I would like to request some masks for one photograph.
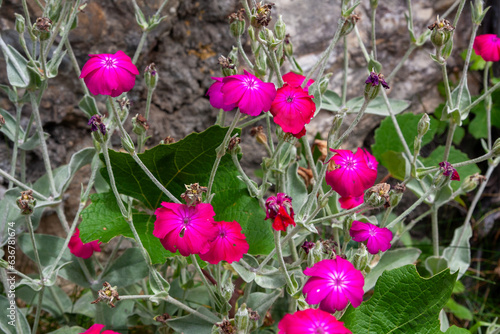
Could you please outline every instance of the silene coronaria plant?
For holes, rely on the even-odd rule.
[[[490,231],[498,214],[498,203],[483,198],[485,191],[498,192],[499,139],[500,79],[495,77],[494,63],[500,61],[500,38],[481,23],[486,16],[495,14],[480,1],[452,1],[449,8],[440,8],[435,22],[422,23],[411,0],[404,12],[409,38],[394,42],[406,52],[400,58],[387,60],[388,48],[378,37],[382,4],[384,13],[394,10],[375,0],[343,0],[327,6],[336,6],[337,25],[328,22],[328,31],[315,30],[328,47],[307,61],[294,51],[292,32],[300,33],[304,27],[287,28],[286,21],[308,25],[308,20],[279,16],[284,2],[232,1],[241,8],[228,16],[228,28],[216,34],[232,39],[233,49],[207,41],[184,53],[204,63],[192,81],[202,86],[190,90],[181,110],[203,110],[204,115],[191,115],[206,127],[190,134],[177,120],[185,138],[159,137],[163,108],[183,98],[169,80],[181,80],[181,58],[169,63],[154,50],[176,41],[193,23],[183,17],[196,10],[196,22],[217,30],[221,27],[204,17],[211,2],[170,3],[164,0],[149,4],[133,1],[120,3],[120,15],[134,15],[138,25],[133,31],[129,23],[120,42],[111,34],[93,40],[86,50],[81,27],[94,17],[92,35],[111,22],[100,4],[81,1],[24,1],[18,6],[0,1],[2,22],[12,30],[0,32],[0,46],[3,56],[0,115],[3,161],[0,165],[1,310],[0,327],[4,333],[153,333],[220,334],[275,333],[290,334],[381,333],[498,333],[498,268],[476,266],[474,258],[494,253]],[[86,145],[66,160],[51,150],[55,140],[60,141],[47,118],[50,93],[54,86],[77,109],[75,119],[85,119]],[[426,73],[436,73],[440,103],[434,111],[395,97],[419,95],[407,92],[414,78],[410,64],[417,53],[425,54]],[[43,233],[48,222],[58,221],[57,236]],[[373,124],[374,133],[362,138],[361,124]],[[59,78],[63,68],[72,81],[66,87]],[[257,168],[242,157],[248,154],[261,165]],[[484,266],[497,262],[493,257],[481,260]],[[181,43],[166,50],[184,50]]]

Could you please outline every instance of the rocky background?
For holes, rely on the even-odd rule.
[[[202,131],[215,122],[217,111],[211,107],[205,94],[212,81],[210,76],[221,76],[217,60],[219,55],[226,55],[235,43],[228,30],[227,16],[240,8],[239,0],[170,0],[162,13],[168,17],[148,37],[137,65],[141,72],[153,61],[157,66],[160,79],[154,95],[151,109],[149,146],[157,145],[161,139],[171,136],[178,140],[194,131]],[[45,131],[50,134],[48,142],[53,167],[67,163],[73,153],[92,144],[87,119],[77,105],[84,94],[69,60],[64,59],[57,78],[52,79],[42,101],[41,110]],[[120,49],[132,57],[142,33],[135,20],[131,1],[121,0],[91,0],[83,13],[79,14],[79,26],[69,36],[80,67],[84,64],[90,53],[113,53]],[[320,56],[334,35],[340,13],[338,1],[300,0],[274,0],[273,18],[283,15],[299,63],[306,72]],[[442,79],[440,69],[428,57],[434,48],[428,43],[413,53],[396,78],[390,82],[389,97],[412,101],[411,111],[432,113],[437,105],[443,101],[436,87]],[[405,19],[406,2],[402,0],[380,0],[376,18],[378,58],[386,74],[390,73],[410,45]],[[351,33],[348,37],[350,63],[349,80],[349,98],[362,94],[366,77],[366,64],[355,35]],[[453,0],[412,0],[415,31],[418,35],[452,4]],[[454,50],[447,64],[452,80],[457,80],[462,67],[462,60],[459,55],[467,46],[471,27],[468,3],[456,30]],[[14,29],[14,13],[22,13],[21,0],[5,0],[1,8],[0,15],[1,34],[5,41],[18,47],[17,34]],[[344,148],[351,148],[372,143],[373,131],[380,121],[380,117],[366,115]],[[342,43],[338,44],[328,62],[326,73],[333,73],[329,87],[340,94],[343,54]],[[263,151],[248,134],[249,128],[242,139],[244,165],[248,168],[258,168]],[[132,102],[131,115],[145,112],[146,88],[140,75],[135,87],[128,95]],[[357,12],[361,17],[358,27],[366,46],[370,49],[370,14],[369,1],[363,0]],[[80,190],[80,183],[84,181],[89,169],[83,169],[76,177],[67,199],[67,214],[72,220]],[[40,153],[35,151],[28,156],[29,180],[33,181],[45,173]],[[320,131],[325,138],[332,116],[324,111],[307,127],[311,136]],[[45,233],[59,234],[60,226],[56,217],[47,212],[40,228]],[[0,137],[0,168],[10,171],[10,144]],[[137,0],[146,16],[152,15],[160,5],[160,0]],[[473,95],[479,93],[481,77],[477,73],[470,76],[469,86]],[[14,108],[5,96],[0,95],[0,107],[13,112]],[[32,20],[41,14],[34,1],[28,0]],[[6,84],[5,61],[0,59],[0,83]],[[482,29],[498,29],[497,20],[491,18]],[[0,178],[0,199],[8,183]],[[27,123],[30,113],[29,106],[25,106],[23,122]],[[98,96],[99,106],[104,111],[104,98]],[[116,149],[120,144],[117,136],[113,142]],[[498,185],[498,175],[490,181]]]

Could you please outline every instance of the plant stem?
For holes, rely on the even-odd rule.
[[[473,26],[471,35],[467,51],[467,54],[464,65],[461,79],[459,85],[459,90],[457,99],[457,103],[456,107],[460,110],[461,106],[461,100],[463,92],[464,87],[467,86],[467,73],[470,62],[471,57],[473,48],[473,45],[477,31],[479,27],[476,23]],[[455,19],[456,20],[458,21],[458,17],[459,13],[457,11],[457,15]],[[462,111],[461,114],[463,113]]]
[[[10,175],[15,179],[17,160],[18,150],[19,136],[19,132],[21,124],[21,115],[22,107],[23,106],[18,103],[16,103],[16,125],[14,137],[13,148],[12,156],[11,161],[11,168]],[[14,182],[10,181],[9,180],[8,189],[12,188]]]
[[[203,273],[203,272],[197,261],[196,256],[193,254],[190,255],[191,261],[201,279],[203,283],[206,287],[210,295],[211,299],[215,302],[217,299],[212,288],[212,287],[207,280],[207,279]]]
[[[218,167],[222,158],[226,152],[227,146],[231,137],[231,134],[241,116],[241,114],[238,109],[226,134],[222,143],[216,150],[216,158],[213,166],[211,172],[207,189],[207,203],[211,203],[211,197],[212,189]]]
[[[357,212],[368,207],[367,203],[363,203],[358,206],[354,208],[347,210],[331,215],[323,217],[309,221],[310,224],[316,224],[324,221],[333,219],[352,214]]]
[[[496,84],[486,91],[478,98],[472,103],[468,106],[462,110],[462,113],[468,113],[471,109],[475,107],[481,102],[488,96],[500,87],[500,82],[496,83]]]
[[[340,145],[345,138],[353,131],[355,126],[358,124],[365,112],[370,102],[370,99],[365,97],[363,104],[360,109],[355,119],[350,125],[346,131],[337,139],[334,146]]]
[[[460,17],[465,4],[465,0],[460,0],[459,7],[457,10],[457,12],[453,21],[453,25],[455,28],[457,24]],[[457,2],[455,2],[450,8],[446,13],[445,11],[444,17],[445,17],[449,14],[448,11],[452,12],[452,8],[454,8],[455,7]]]
[[[347,36],[344,36],[343,39],[344,48],[343,57],[344,57],[343,62],[343,74],[342,95],[342,107],[344,107],[346,103],[347,93],[347,89],[348,69],[349,62],[348,43]]]
[[[0,170],[0,176],[8,180],[14,184],[25,190],[32,190],[33,192],[33,196],[44,201],[49,201],[49,198],[48,198],[42,194],[32,189],[27,185],[18,180],[13,177],[8,173],[7,173],[1,169]]]
[[[453,140],[454,133],[457,126],[457,125],[454,121],[450,121],[449,129],[448,131],[443,158],[443,161],[447,161],[449,157],[449,155],[451,148]]]
[[[295,225],[297,226],[293,227],[281,241],[280,245],[282,246],[286,243],[296,234],[303,228],[301,225]],[[267,264],[276,253],[276,246],[266,257],[260,264],[256,272],[261,272],[263,267]]]
[[[142,33],[141,38],[138,45],[133,57],[132,62],[134,64],[136,64],[137,61],[147,38],[148,32],[149,31],[145,30]]]
[[[240,55],[242,56],[244,60],[253,72],[254,66],[247,56],[243,48],[241,40],[241,36],[238,36],[237,40],[237,44]]]
[[[411,221],[399,235],[395,234],[391,242],[391,246],[392,245],[400,239],[403,235],[409,231],[420,221],[431,213],[431,210],[429,210],[427,211]]]
[[[34,234],[34,231],[30,215],[26,215],[25,218],[28,228],[33,248],[35,259],[38,269],[40,277],[41,286],[41,290],[39,291],[38,296],[39,297],[36,311],[34,324],[32,330],[32,334],[36,334],[40,316],[41,309],[42,307],[43,295],[45,287],[45,282],[39,255]]]
[[[65,43],[65,44],[67,52],[73,67],[79,79],[80,84],[85,94],[86,95],[90,95],[90,93],[86,84],[85,83],[83,78],[80,78],[81,72],[81,70],[74,54],[71,44],[67,39]]]
[[[238,124],[237,127],[242,129],[253,124],[266,117],[268,113],[267,112],[257,117],[253,117],[251,120],[244,123]],[[223,124],[220,126],[224,126]]]
[[[432,233],[432,237],[433,253],[434,256],[439,256],[439,235],[438,214],[438,208],[434,205],[432,205],[431,212]]]
[[[415,202],[406,210],[400,215],[386,226],[387,228],[391,228],[392,227],[401,221],[408,215],[419,205],[435,190],[435,186],[431,185],[427,191]]]
[[[376,7],[374,8],[372,8],[371,15],[371,30],[372,44],[372,48],[374,59],[377,59],[376,39]],[[410,2],[410,0],[407,1]]]
[[[487,126],[488,136],[487,140],[488,148],[491,152],[492,144],[491,122],[491,109],[492,105],[491,97],[485,101],[485,105],[487,120]],[[488,61],[486,64],[483,75],[483,88],[485,91],[487,90],[489,81],[488,78],[490,67],[491,69],[492,62]]]
[[[148,88],[147,93],[147,97],[145,113],[145,117],[146,121],[148,121],[152,99],[152,94],[153,96],[154,89]],[[145,145],[146,139],[146,132],[145,132],[140,135],[139,134],[137,151],[140,153],[142,152]]]

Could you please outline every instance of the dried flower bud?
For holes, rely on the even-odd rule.
[[[430,39],[436,48],[440,48],[449,41],[453,34],[454,28],[448,20],[444,19],[440,20],[438,16],[436,21],[431,25],[427,28],[432,31]]]
[[[306,240],[301,246],[301,247],[307,255],[308,253],[309,255],[310,250],[316,245],[314,244],[316,243],[312,242]]]
[[[486,177],[479,174],[480,173],[475,173],[475,174],[467,176],[461,186],[461,189],[466,193],[474,190],[477,186],[485,181],[486,181]]]
[[[356,24],[360,19],[360,16],[356,14],[350,14],[345,20],[340,32],[341,36],[344,36],[349,34],[354,28]]]
[[[202,194],[207,192],[208,191],[207,187],[203,187],[198,184],[199,183],[193,183],[195,184],[185,185],[187,191],[182,194],[181,193],[181,198],[188,204],[186,205],[194,206],[202,202]]]
[[[39,36],[40,41],[44,41],[50,38],[50,31],[52,26],[52,22],[49,18],[45,17],[40,17],[39,19],[38,17],[34,25],[35,29],[40,33]]]
[[[32,195],[33,191],[31,190],[28,190],[21,192],[21,196],[16,200],[16,203],[20,210],[22,215],[31,215],[33,212],[37,202],[35,198]]]
[[[374,72],[371,72],[365,83],[366,84],[364,94],[365,98],[370,100],[374,99],[378,94],[380,89],[380,85],[384,87],[384,89],[388,89],[390,88],[388,84],[386,82],[382,73],[378,74]]]
[[[460,181],[460,177],[457,171],[456,170],[449,162],[445,161],[446,162],[440,162],[439,165],[441,170],[443,170],[443,174],[444,176],[448,176],[452,181],[455,180]]]
[[[155,63],[151,63],[145,68],[144,75],[145,82],[148,89],[155,89],[158,81],[158,73],[156,68]]]
[[[227,150],[232,153],[236,153],[237,154],[241,150],[239,144],[241,141],[241,140],[238,136],[238,134],[236,134],[230,139]]]
[[[140,114],[136,114],[136,116],[132,118],[133,130],[134,133],[138,135],[142,135],[143,134],[149,129],[149,125],[146,119]]]
[[[161,139],[160,144],[171,144],[176,142],[174,138],[170,136],[166,136],[168,137],[164,137],[166,138],[162,140]]]
[[[135,146],[132,139],[128,133],[123,133],[121,138],[121,142],[122,146],[127,152],[131,154],[135,152]]]
[[[314,177],[311,169],[309,169],[299,166],[297,172],[298,174],[304,181],[306,188],[310,185],[312,184]]]
[[[272,19],[271,14],[271,10],[274,5],[274,3],[270,3],[268,4],[262,5],[262,3],[258,3],[255,8],[253,8],[251,19],[250,21],[251,25],[257,29],[259,29],[263,27],[267,27]]]
[[[126,108],[129,108],[132,103],[127,97],[124,97],[120,99],[119,98],[118,102],[122,111],[123,110]]]
[[[427,114],[423,114],[418,124],[417,131],[418,129],[418,134],[421,138],[422,137],[426,134],[429,129],[430,125],[430,119],[428,115]]]
[[[101,301],[105,301],[111,308],[115,307],[116,306],[112,303],[116,300],[116,301],[120,300],[119,295],[117,291],[117,287],[111,287],[110,283],[104,281],[103,285],[103,289],[99,290],[98,293],[98,297],[95,301],[91,302],[91,304],[95,304]]]
[[[258,143],[265,145],[267,145],[267,137],[264,131],[263,126],[258,126],[256,127],[252,127],[250,131],[250,135],[255,138]]]
[[[252,310],[251,308],[246,308],[248,309],[249,317],[250,321],[249,332],[250,333],[257,329],[258,327],[258,321],[260,320],[260,316],[257,311]]]
[[[224,76],[229,76],[234,75],[237,73],[236,66],[233,62],[231,58],[227,58],[222,55],[218,58],[219,65],[221,66],[221,70]]]
[[[25,19],[22,15],[15,13],[16,20],[15,21],[15,27],[16,31],[20,34],[24,34],[25,28]]]
[[[212,331],[212,333],[213,333],[231,334],[236,333],[236,329],[234,327],[227,319],[222,319],[224,320],[220,323],[216,323],[214,326],[214,327],[218,327],[218,332],[216,331]]]
[[[161,315],[155,316],[153,319],[158,322],[162,323],[162,324],[166,325],[168,319],[172,318],[171,317],[168,313],[164,313]]]
[[[373,207],[377,207],[383,205],[389,206],[389,197],[390,185],[386,183],[382,183],[375,185],[367,190],[364,197],[364,202]]]
[[[244,17],[245,11],[242,7],[238,12],[229,15],[230,31],[232,35],[236,38],[237,38],[243,35],[245,30],[245,21]]]

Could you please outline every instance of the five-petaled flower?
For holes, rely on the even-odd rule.
[[[90,258],[94,252],[99,252],[101,251],[100,247],[100,243],[97,239],[88,243],[83,243],[79,236],[80,232],[77,227],[68,244],[68,248],[69,248],[71,253],[76,256],[85,259]]]
[[[166,250],[175,253],[178,249],[181,255],[186,256],[193,254],[203,254],[209,251],[210,247],[210,241],[216,238],[217,231],[214,220],[215,213],[211,204],[201,203],[195,206],[190,206],[183,204],[161,202],[162,207],[155,210],[156,220],[154,226],[153,235],[159,239]]]
[[[374,225],[370,223],[365,223],[355,220],[352,224],[351,228],[349,232],[354,241],[359,242],[366,242],[367,249],[370,254],[376,254],[380,251],[384,252],[391,247],[391,242],[393,235],[391,231],[387,228],[381,228]]]
[[[80,77],[84,79],[85,83],[92,94],[97,95],[107,95],[112,97],[116,97],[131,90],[135,84],[135,78],[139,73],[138,69],[132,62],[130,58],[123,51],[119,50],[114,54],[89,54],[90,58],[83,67]]]
[[[280,334],[319,334],[317,333],[326,334],[348,334],[353,333],[345,327],[343,323],[339,321],[332,315],[319,309],[305,309],[307,310],[297,311],[292,314],[286,314],[279,323],[278,327]]]
[[[210,249],[205,253],[200,255],[201,259],[212,264],[217,264],[222,261],[230,263],[240,260],[249,249],[249,245],[242,231],[242,229],[239,223],[235,221],[229,222],[222,221],[220,222],[215,222],[216,226],[214,227],[217,232],[215,239],[210,241]]]
[[[473,44],[473,48],[477,55],[481,56],[485,61],[490,61],[495,62],[500,60],[500,39],[497,35],[493,34],[483,34],[476,37]]]
[[[324,311],[331,313],[342,310],[346,307],[349,301],[355,309],[361,304],[363,296],[364,277],[360,271],[356,269],[352,263],[337,256],[334,260],[328,259],[316,263],[313,267],[304,269],[304,275],[310,276],[303,289],[303,293],[306,294],[306,302],[311,305],[319,303],[319,308]]]
[[[284,193],[278,193],[277,196],[273,196],[269,197],[266,201],[266,219],[273,219],[273,223],[272,226],[274,230],[279,231],[286,231],[287,226],[291,225],[295,226],[296,224],[294,220],[294,213],[292,205],[292,198]]]
[[[209,100],[211,105],[216,108],[221,109],[225,111],[229,111],[235,108],[237,104],[233,103],[229,104],[224,104],[224,100],[223,95],[221,89],[223,85],[223,78],[217,77],[212,77],[210,78],[216,81],[211,85],[206,94],[206,96],[209,96]]]

